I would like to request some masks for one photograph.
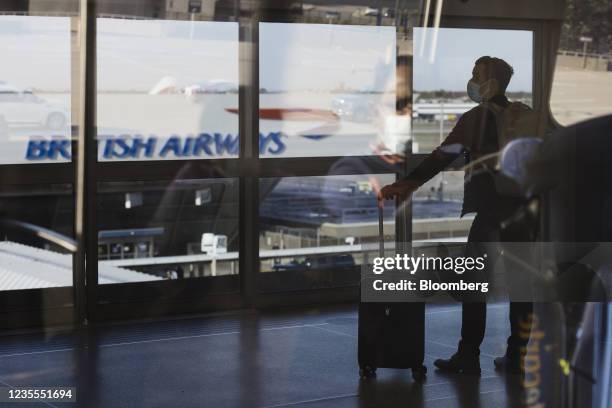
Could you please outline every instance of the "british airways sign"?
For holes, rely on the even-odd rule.
[[[207,133],[199,133],[201,134],[184,136],[174,135],[164,138],[153,135],[148,136],[123,134],[119,135],[106,135],[102,134],[98,136],[98,156],[101,161],[116,160],[152,160],[175,159],[208,158],[239,156],[239,136],[235,134]],[[71,144],[70,139],[62,137],[46,139],[32,139],[28,141],[25,157],[26,161],[71,160]],[[267,133],[260,133],[259,142],[260,155],[282,155],[286,148],[286,144],[284,140],[287,136],[281,132],[271,132]]]

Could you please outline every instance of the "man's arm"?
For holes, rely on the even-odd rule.
[[[470,121],[470,115],[467,113],[459,119],[459,120],[442,144],[439,146],[420,163],[410,174],[396,182],[383,188],[380,193],[380,198],[392,199],[395,196],[402,198],[413,192],[453,162],[458,156],[462,154],[468,144],[467,143],[468,131],[467,133],[468,126],[467,122]]]

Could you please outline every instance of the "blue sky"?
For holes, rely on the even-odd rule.
[[[396,32],[395,27],[381,26],[360,26],[305,24],[266,23],[260,25],[260,85],[268,89],[296,90],[301,89],[334,89],[341,85],[351,89],[394,90]]]
[[[413,65],[414,87],[415,91],[436,90],[441,89],[459,91],[466,89],[466,84],[470,77],[474,62],[480,56],[487,55],[505,59],[514,69],[515,73],[510,83],[508,91],[531,91],[532,85],[532,33],[528,31],[508,30],[443,28],[438,31],[437,45],[432,55],[434,29],[415,28],[413,46],[414,54]],[[422,48],[424,34],[425,41]]]
[[[222,80],[238,83],[238,24],[231,22],[194,22],[184,21],[100,19],[98,25],[98,85],[101,90],[132,90],[147,91],[166,76],[175,77],[180,86],[208,80]],[[356,26],[310,24],[283,24],[265,23],[260,26],[260,86],[272,90],[335,89],[341,86],[352,89],[384,91],[394,91],[396,33],[394,27]],[[414,90],[464,90],[475,59],[483,54],[505,58],[515,69],[515,75],[508,90],[531,91],[532,65],[532,33],[525,31],[462,29],[440,29],[432,61],[433,29],[428,29],[422,53],[420,47],[424,30],[417,28],[414,34]],[[68,90],[70,86],[70,23],[67,17],[42,17],[0,16],[0,48],[3,54],[2,80],[21,86],[49,90]]]

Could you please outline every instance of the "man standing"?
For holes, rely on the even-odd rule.
[[[510,105],[505,93],[514,69],[502,59],[484,56],[476,61],[467,88],[468,96],[479,105],[464,114],[441,145],[437,148],[413,171],[406,177],[381,189],[380,198],[406,197],[450,164],[463,153],[471,162],[499,150],[496,118],[492,105],[502,109]],[[466,173],[462,214],[477,213],[468,236],[467,256],[478,256],[482,249],[480,243],[510,241],[529,241],[529,232],[524,228],[501,228],[501,223],[513,215],[521,203],[520,199],[501,195],[495,188],[495,182],[490,172],[475,170],[471,173]],[[480,346],[484,337],[486,321],[486,303],[483,297],[463,299],[461,339],[456,353],[448,359],[438,359],[434,363],[440,370],[480,374]],[[524,325],[531,321],[532,303],[510,302],[511,334],[507,342],[507,350],[505,356],[495,359],[495,367],[512,372],[521,372],[521,350],[528,342]],[[495,260],[489,259],[489,265]]]

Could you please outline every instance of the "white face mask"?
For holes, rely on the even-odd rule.
[[[492,97],[495,93],[495,89],[496,82],[492,79],[487,79],[484,83],[480,85],[474,81],[470,79],[467,85],[467,93],[471,100],[477,103],[481,102],[486,98]]]
[[[467,84],[467,93],[470,99],[477,103],[481,102],[483,98],[481,94],[480,93],[480,88],[481,86],[477,83],[470,79]]]
[[[411,115],[398,115],[392,114],[385,117],[384,128],[380,140],[381,144],[392,153],[397,154],[403,154],[406,144],[412,142],[411,127]]]

